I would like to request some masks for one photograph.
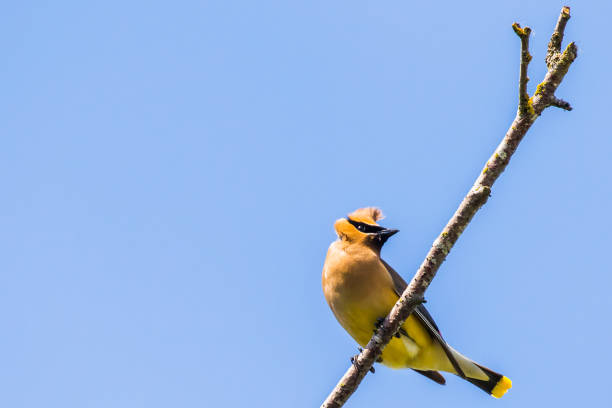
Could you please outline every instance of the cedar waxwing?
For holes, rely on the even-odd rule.
[[[325,297],[336,318],[348,333],[362,346],[366,345],[381,322],[388,314],[407,286],[401,276],[379,256],[383,244],[399,230],[383,228],[375,222],[382,218],[382,213],[379,209],[370,207],[357,210],[347,217],[337,220],[334,226],[339,239],[330,245],[322,272],[322,286]],[[438,371],[453,373],[465,379],[496,398],[502,397],[512,385],[510,379],[476,363],[459,353],[446,343],[432,317],[423,305],[419,305],[403,324],[396,335],[384,349],[381,357],[382,363],[392,368],[410,368],[441,384],[445,384],[445,379]]]

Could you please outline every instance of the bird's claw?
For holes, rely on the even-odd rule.
[[[350,358],[351,363],[355,366],[356,370],[360,368],[357,361],[359,354],[355,355]],[[375,373],[375,369],[372,365],[372,367],[370,367],[369,371],[374,374]],[[382,358],[379,357],[377,360],[378,362],[382,362]],[[364,350],[360,347],[357,349],[361,352]]]
[[[383,324],[385,319],[383,318],[378,318],[375,323],[374,326],[373,333],[376,334],[377,334],[378,330],[382,327]]]

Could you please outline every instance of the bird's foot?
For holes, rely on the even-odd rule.
[[[381,328],[383,324],[385,319],[383,318],[378,318],[375,323],[374,326],[373,333],[376,334],[380,328]]]
[[[362,354],[363,350],[361,347],[358,347],[359,354],[358,354],[355,355],[350,358],[351,363],[357,368],[358,368],[357,363],[357,358],[361,352]]]
[[[356,354],[350,358],[351,363],[355,366],[356,370],[360,368],[357,361],[359,354]],[[375,373],[375,369],[372,365],[372,367],[370,367],[369,371],[374,374]],[[360,353],[363,351],[363,350],[360,346],[358,349]],[[378,357],[377,361],[382,362],[382,358]]]

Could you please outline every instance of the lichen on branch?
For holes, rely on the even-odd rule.
[[[519,37],[521,41],[520,75],[519,78],[519,112],[522,114],[531,116],[535,115],[527,89],[527,83],[529,79],[527,75],[528,70],[528,66],[532,58],[529,52],[529,39],[531,32],[531,28],[527,27],[523,28],[516,22],[511,26],[515,32]]]

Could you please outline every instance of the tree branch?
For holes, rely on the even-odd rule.
[[[570,18],[570,8],[566,6],[567,7],[563,7],[550,41],[548,45],[548,50],[546,58],[547,67],[551,69],[551,65],[555,58],[557,54],[559,54],[561,50],[561,46],[564,34],[565,27],[567,22]]]
[[[530,27],[521,28],[518,23],[513,23],[512,27],[515,32],[521,39],[521,55],[520,66],[519,89],[519,111],[526,113],[533,114],[529,109],[533,110],[529,102],[529,95],[527,91],[527,83],[529,79],[527,75],[528,65],[532,58],[529,52],[529,38],[531,31]]]
[[[321,406],[325,408],[341,407],[356,389],[388,343],[417,305],[423,301],[424,293],[444,260],[477,211],[485,204],[491,192],[491,187],[507,166],[518,145],[533,123],[546,107],[553,106],[571,110],[569,103],[557,98],[554,94],[577,55],[577,47],[572,41],[561,54],[561,44],[566,24],[570,17],[570,8],[564,6],[550,41],[546,61],[548,70],[543,81],[539,84],[533,97],[529,98],[527,91],[527,67],[531,57],[528,51],[530,28],[521,28],[516,22],[512,27],[521,40],[521,64],[519,80],[519,109],[513,122],[502,141],[488,161],[472,187],[442,232],[434,242],[426,257],[413,278],[378,330]]]

